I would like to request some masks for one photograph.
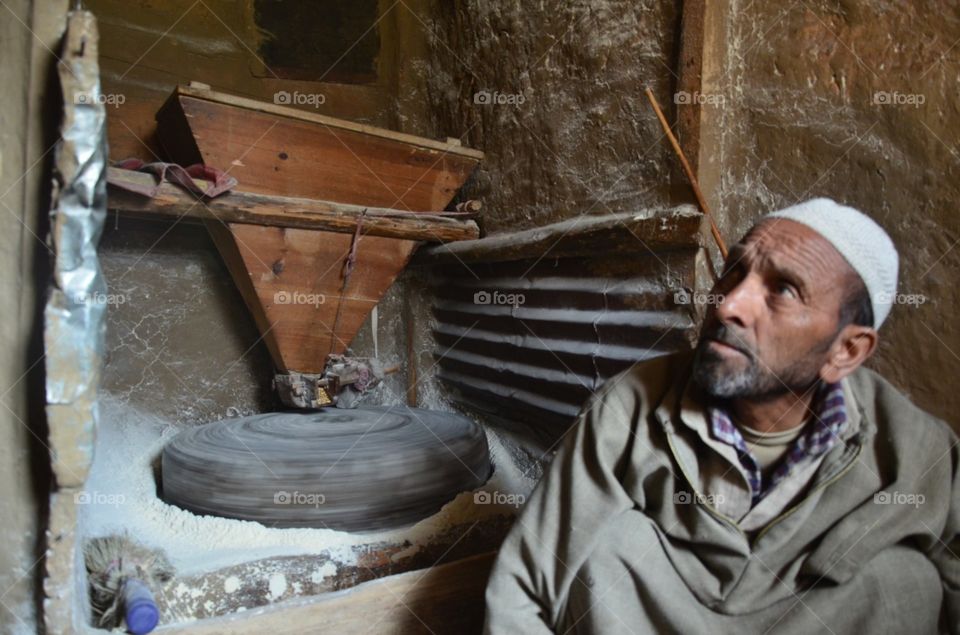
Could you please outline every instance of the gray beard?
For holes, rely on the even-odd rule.
[[[777,371],[766,366],[754,355],[748,355],[746,367],[733,370],[726,367],[726,360],[707,349],[705,340],[700,341],[695,354],[692,379],[710,396],[720,399],[737,399],[741,398],[761,400],[775,398],[789,393],[802,394],[819,381],[819,363],[810,356],[799,360],[784,369]]]

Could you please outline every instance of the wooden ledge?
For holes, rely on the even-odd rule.
[[[309,199],[259,194],[234,190],[212,199],[201,198],[173,184],[162,183],[156,196],[151,198],[111,185],[108,191],[107,209],[133,215],[167,218],[173,220],[183,217],[234,223],[353,233],[362,214],[362,234],[420,241],[441,242],[475,239],[479,236],[479,229],[475,221],[423,212],[414,212]],[[143,186],[153,186],[156,181],[153,174],[108,167],[110,181],[123,181]],[[194,180],[202,188],[206,188],[206,181]]]
[[[652,251],[704,246],[709,239],[709,220],[692,205],[682,205],[677,207],[631,213],[597,216],[583,216],[533,229],[496,235],[483,238],[433,246],[420,250],[411,264],[426,265],[454,263],[512,261],[546,256],[555,257],[598,256],[615,254],[648,253]]]

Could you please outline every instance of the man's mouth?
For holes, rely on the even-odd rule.
[[[750,357],[747,353],[741,349],[732,345],[717,339],[712,338],[708,338],[708,345],[711,349],[724,355],[730,355],[737,354],[746,357]]]

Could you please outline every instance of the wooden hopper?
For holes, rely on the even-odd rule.
[[[215,92],[202,85],[180,86],[157,113],[157,134],[170,160],[185,165],[201,162],[228,172],[239,180],[238,191],[394,209],[412,213],[444,210],[483,157],[482,152],[460,146],[458,141],[439,142],[273,104]],[[343,353],[375,305],[407,263],[418,243],[414,240],[364,235],[357,242],[354,266],[345,290],[343,272],[355,235],[321,230],[210,221],[206,224],[260,330],[279,371],[321,374],[328,353]]]

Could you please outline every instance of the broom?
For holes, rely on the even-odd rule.
[[[108,536],[87,540],[84,551],[85,562],[91,589],[91,599],[98,627],[115,629],[123,620],[129,632],[138,635],[149,633],[159,622],[159,611],[153,598],[153,590],[170,580],[173,575],[173,568],[163,553],[140,546],[126,536]]]

